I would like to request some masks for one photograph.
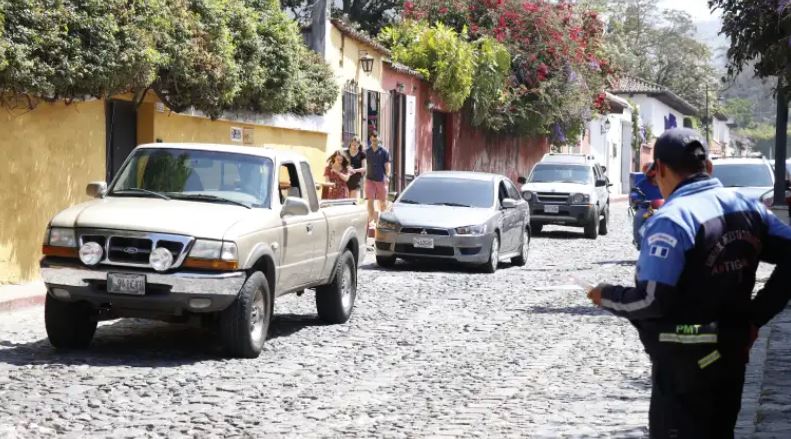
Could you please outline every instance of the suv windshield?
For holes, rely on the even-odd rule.
[[[137,150],[122,169],[109,192],[110,196],[128,196],[185,199],[207,202],[216,202],[243,205],[247,207],[270,207],[270,199],[273,165],[271,159],[250,155],[225,152],[164,148],[145,148]]]
[[[587,185],[594,184],[592,168],[588,166],[560,164],[537,164],[533,170],[529,179],[530,183],[571,183]]]
[[[451,206],[485,208],[493,207],[494,201],[494,189],[492,181],[445,177],[418,178],[404,193],[398,202],[408,204],[443,205]]]
[[[773,186],[773,180],[772,171],[768,165],[757,163],[752,163],[731,164],[715,163],[713,170],[713,177],[718,178],[724,187],[769,187]]]

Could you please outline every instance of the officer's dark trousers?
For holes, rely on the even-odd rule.
[[[674,372],[654,363],[652,370],[652,392],[649,413],[650,437],[656,439],[673,438],[688,439],[714,439],[733,438],[733,431],[740,408],[745,369],[744,361],[724,361],[718,365],[719,372],[716,378],[704,384],[691,386],[679,385],[679,381],[672,376]]]

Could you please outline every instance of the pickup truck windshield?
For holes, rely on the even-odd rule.
[[[749,164],[745,163],[739,164],[728,164],[718,163],[714,162],[713,177],[718,178],[725,187],[769,187],[773,186],[773,177],[772,170],[769,166],[762,164]]]
[[[235,204],[247,207],[256,207],[269,208],[273,170],[273,162],[268,158],[251,155],[225,152],[166,148],[146,148],[137,150],[121,170],[108,195],[115,196],[155,197],[166,199],[184,199],[202,202]]]
[[[585,166],[560,164],[538,164],[534,168],[529,180],[532,183],[571,183],[589,185],[593,185],[593,175],[592,170],[589,166]]]
[[[462,207],[491,208],[494,203],[494,190],[492,181],[459,178],[431,177],[416,180],[404,193],[398,202],[408,204],[439,205]]]

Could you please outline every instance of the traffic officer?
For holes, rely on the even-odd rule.
[[[655,179],[667,203],[649,219],[641,230],[641,249],[636,270],[636,287],[601,284],[587,293],[593,303],[630,320],[635,327],[652,362],[652,390],[649,414],[650,437],[655,438],[731,438],[740,406],[747,356],[758,329],[785,307],[791,292],[791,229],[780,221],[760,203],[723,187],[717,179],[710,177],[712,162],[708,160],[704,142],[694,130],[684,128],[667,130],[656,142],[654,152]],[[758,264],[762,261],[775,264],[775,269],[764,286],[751,301]]]

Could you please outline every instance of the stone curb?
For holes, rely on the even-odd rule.
[[[41,305],[43,304],[46,296],[46,290],[43,283],[32,282],[24,285],[12,285],[0,286],[0,313],[5,312],[9,312],[24,308]]]

